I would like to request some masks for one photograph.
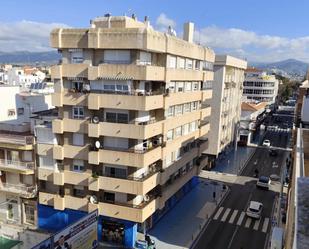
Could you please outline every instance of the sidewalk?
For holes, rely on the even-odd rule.
[[[255,150],[255,148],[249,147],[238,147],[237,149],[236,156],[236,160],[234,160],[235,156],[235,154],[234,150],[231,150],[224,155],[223,155],[216,160],[216,166],[211,170],[224,173],[235,174],[237,175],[239,172],[243,167],[246,162],[253,154]]]
[[[169,212],[148,232],[151,237],[156,243],[156,248],[165,249],[171,249],[189,248],[193,242],[197,237],[212,214],[215,210],[217,205],[228,191],[223,189],[222,184],[206,180],[200,178],[200,183],[193,189]],[[213,192],[216,192],[216,201],[213,197]]]

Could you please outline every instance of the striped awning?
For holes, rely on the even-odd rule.
[[[67,80],[76,81],[84,81],[85,78],[88,78],[86,77],[67,77],[66,76]]]
[[[135,79],[131,76],[121,75],[117,75],[119,76],[105,76],[99,77],[96,79],[101,80],[112,80],[125,81],[131,80]]]

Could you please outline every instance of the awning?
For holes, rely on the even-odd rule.
[[[101,80],[112,80],[125,81],[131,80],[135,79],[131,76],[121,75],[117,76],[105,76],[99,77],[96,79]]]

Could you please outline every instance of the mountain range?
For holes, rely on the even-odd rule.
[[[60,58],[60,54],[55,51],[39,52],[20,51],[16,52],[0,52],[0,63],[21,64],[46,64],[44,65],[54,64],[58,62]],[[297,77],[301,78],[305,75],[308,69],[309,65],[308,63],[293,59],[289,59],[285,60],[271,63],[259,63],[249,62],[249,66],[253,66],[257,68],[265,70],[269,72],[279,74],[286,77],[293,78]]]
[[[305,62],[293,59],[289,59],[285,60],[271,63],[249,63],[249,65],[261,69],[287,77],[291,78],[300,77],[304,77],[309,67],[309,64]]]

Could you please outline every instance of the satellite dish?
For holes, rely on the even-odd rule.
[[[93,195],[94,196],[91,196],[89,200],[91,202],[89,203],[96,204],[98,203],[97,197]]]
[[[92,119],[92,121],[94,124],[98,124],[99,122],[100,121],[98,116],[94,116]]]
[[[151,198],[147,195],[146,194],[143,198],[145,202],[148,202],[150,199]]]
[[[100,141],[97,140],[95,143],[95,147],[96,149],[100,149],[101,148],[101,144]]]

